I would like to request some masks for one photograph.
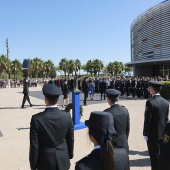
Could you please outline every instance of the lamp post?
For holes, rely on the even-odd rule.
[[[10,65],[9,61],[10,63],[9,59],[9,55],[8,57],[9,51],[8,42],[8,38],[6,38],[6,45],[7,53],[8,67],[8,77],[7,75],[8,88],[10,88],[10,79],[9,81],[10,75]]]

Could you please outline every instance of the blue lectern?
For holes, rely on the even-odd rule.
[[[73,103],[72,113],[74,126],[74,130],[78,130],[80,129],[87,128],[84,123],[80,121],[80,91],[73,91],[72,94],[72,105]]]

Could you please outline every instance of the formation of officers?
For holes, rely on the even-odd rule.
[[[119,76],[115,77],[100,77],[96,78],[92,77],[79,77],[78,80],[78,89],[82,91],[84,90],[83,83],[85,81],[89,84],[91,81],[94,85],[94,92],[97,93],[101,93],[101,100],[104,99],[105,99],[105,93],[104,93],[106,89],[115,89],[120,91],[121,92],[121,96],[126,95],[124,96],[128,96],[132,95],[132,97],[138,97],[138,98],[142,97],[146,99],[150,98],[149,97],[149,94],[148,89],[149,81],[159,81],[164,80],[164,81],[168,80],[168,78],[156,77],[122,77]],[[49,79],[51,80],[45,81],[45,82],[54,84],[60,88],[62,89],[64,82],[65,79],[59,78],[54,79],[54,78]],[[68,89],[71,90],[75,89],[74,88],[74,78],[67,78]]]
[[[57,106],[57,102],[63,91],[52,82],[43,86],[42,90],[45,97],[46,108],[44,111],[32,116],[30,127],[30,165],[32,170],[68,170],[70,167],[70,163],[69,159],[73,159],[74,145],[74,128],[70,113],[59,109]],[[93,151],[87,156],[77,161],[75,166],[75,170],[130,170],[129,159],[129,149],[128,140],[130,129],[130,119],[128,109],[122,106],[117,103],[119,96],[123,94],[120,89],[118,90],[110,88],[106,88],[103,92],[110,107],[102,111],[91,112],[89,119],[84,122],[89,129],[89,137],[94,145]],[[152,96],[146,103],[144,124],[144,128],[143,132],[144,138],[147,142],[148,149],[151,162],[151,166],[152,170],[170,170],[170,164],[169,157],[170,153],[169,147],[170,143],[169,140],[170,132],[168,131],[170,128],[168,122],[167,124],[169,113],[169,103],[161,97],[159,93],[163,84],[157,81],[148,81],[148,91]],[[87,78],[84,78],[82,85],[82,89],[87,83]],[[114,83],[116,89],[116,81],[119,81],[119,77]],[[104,79],[100,82],[106,83]],[[102,83],[99,84],[100,87]]]

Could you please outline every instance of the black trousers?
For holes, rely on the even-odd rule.
[[[141,91],[140,88],[137,88],[137,95],[139,99],[141,95]]]
[[[30,101],[30,99],[28,93],[24,93],[24,95],[22,103],[22,107],[24,107],[26,100],[27,100],[30,105],[32,105]]]
[[[105,99],[105,91],[101,91],[101,101],[102,99],[103,94],[104,96],[104,101]]]
[[[160,153],[161,145],[162,141],[150,140],[147,141],[148,151],[150,156],[151,166],[151,170],[158,170],[159,166],[159,161]]]
[[[88,96],[88,92],[84,92],[84,105],[86,105],[86,101]]]

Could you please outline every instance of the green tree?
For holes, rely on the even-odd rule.
[[[107,66],[106,67],[107,72],[108,72],[113,76],[114,65],[113,62],[109,62]]]
[[[11,72],[14,76],[14,79],[16,79],[16,76],[20,73],[22,69],[22,65],[20,61],[16,59],[12,61],[11,64]]]
[[[67,59],[65,58],[64,58],[60,60],[59,65],[60,71],[61,69],[64,73],[66,79],[66,75],[68,71]]]
[[[133,68],[131,67],[125,66],[124,70],[126,71],[124,72],[128,72],[133,71]]]
[[[49,74],[53,74],[51,75],[55,74],[53,72],[55,71],[55,67],[52,61],[50,60],[46,60],[48,61],[44,62],[44,68],[43,69],[46,74],[46,77],[49,77]],[[53,76],[52,75],[52,77],[53,77]]]
[[[119,76],[123,68],[123,66],[122,62],[118,62],[116,61],[114,62],[113,63],[114,67],[113,68],[114,73],[117,78],[118,74]]]
[[[94,76],[98,75],[99,77],[99,74],[104,67],[104,65],[102,61],[98,59],[94,59],[96,60],[93,60],[93,66]]]
[[[32,60],[30,60],[30,63],[29,74],[30,72],[32,77],[36,77],[37,78],[39,74],[43,69],[43,67],[44,63],[42,59],[35,57],[37,58],[35,58]]]
[[[68,69],[68,78],[70,73],[71,74],[72,74],[73,77],[73,72],[76,71],[76,66],[74,60],[69,60],[67,61]]]
[[[2,55],[0,57],[0,77],[2,77],[2,73],[7,73],[8,75],[8,63],[9,65],[7,57],[8,56]]]
[[[94,71],[94,65],[92,60],[88,60],[86,64],[84,66],[84,70],[88,72],[86,73],[90,73],[91,77]]]

